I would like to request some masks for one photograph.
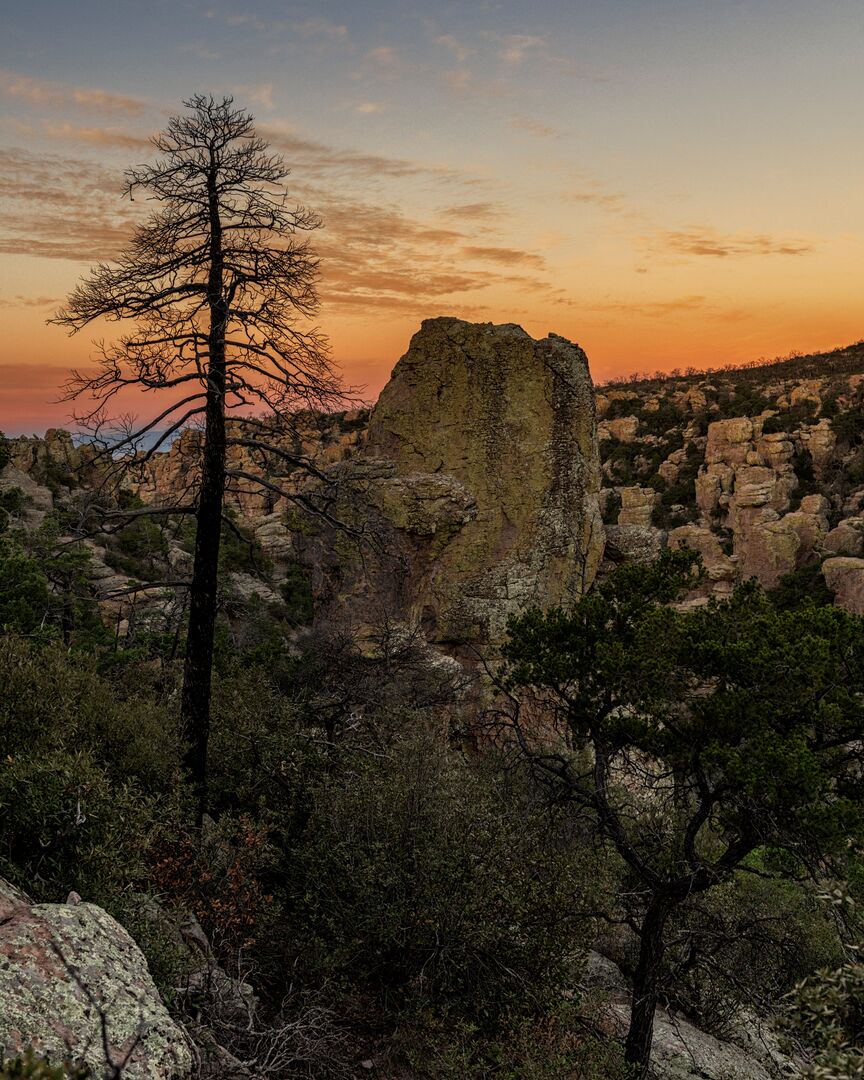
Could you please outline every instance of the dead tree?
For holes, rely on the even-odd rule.
[[[233,99],[196,95],[152,142],[159,156],[153,163],[128,170],[126,194],[132,199],[141,193],[157,207],[115,262],[95,267],[52,320],[75,333],[99,320],[132,320],[135,329],[111,343],[99,343],[96,374],[75,373],[67,389],[69,399],[87,399],[87,409],[75,421],[103,443],[98,454],[112,477],[144,462],[184,428],[195,423],[202,428],[188,490],[179,504],[148,508],[147,513],[191,513],[197,521],[193,572],[191,577],[182,706],[188,771],[195,787],[200,814],[206,805],[210,688],[217,599],[217,572],[225,495],[233,490],[265,489],[278,496],[299,497],[268,478],[273,462],[288,459],[293,467],[312,468],[311,463],[287,450],[286,430],[301,411],[333,409],[341,393],[323,336],[307,322],[317,309],[317,262],[304,235],[322,224],[310,210],[289,204],[283,184],[289,170],[255,133],[251,114],[234,107]],[[109,418],[118,394],[130,387],[165,396],[165,404],[148,423],[123,422],[119,435],[105,436],[117,422]],[[228,468],[231,444],[243,446],[256,467]],[[232,414],[244,418],[242,425],[225,423]],[[146,451],[139,451],[145,437],[151,443]]]

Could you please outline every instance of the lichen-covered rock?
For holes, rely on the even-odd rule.
[[[798,565],[802,542],[799,532],[788,519],[789,515],[781,518],[774,510],[766,509],[745,524],[735,538],[735,550],[742,579],[755,578],[766,588],[772,588],[777,585],[781,577],[793,571]]]
[[[605,555],[612,563],[627,562],[649,562],[657,558],[666,544],[667,535],[664,531],[652,526],[620,524],[607,526]]]
[[[388,486],[378,483],[377,506],[395,529],[415,535],[403,598],[405,617],[422,624],[430,641],[459,643],[501,640],[508,616],[531,604],[546,606],[569,601],[592,582],[604,545],[599,505],[600,476],[592,383],[585,354],[579,347],[554,334],[537,342],[517,325],[472,324],[452,318],[426,320],[397,366],[373,411],[362,456],[391,462],[395,469]]]
[[[193,1056],[188,1037],[169,1015],[150,976],[143,955],[127,932],[105,910],[88,903],[32,905],[24,896],[4,887],[0,892],[0,1045],[9,1056],[29,1048],[52,1061],[83,1060],[99,1076],[108,1064],[119,1065],[125,1061],[124,1080],[180,1080],[192,1074]],[[105,1062],[101,1010],[111,1063]]]
[[[639,428],[639,419],[634,416],[627,416],[601,422],[598,426],[598,438],[610,438],[623,443],[631,443],[636,439]]]
[[[821,477],[830,463],[836,446],[837,441],[829,420],[823,419],[816,425],[800,433],[801,442],[811,454],[814,472],[817,477]]]
[[[705,460],[707,465],[722,462],[729,465],[741,465],[745,463],[752,444],[761,436],[762,422],[757,418],[738,417],[710,423],[708,430]]]
[[[761,1041],[758,1032],[747,1030],[753,1025],[741,1025],[742,1030],[734,1033],[734,1040],[723,1041],[697,1028],[682,1017],[660,1008],[655,1016],[651,1058],[651,1075],[659,1080],[775,1080],[780,1075],[790,1075],[792,1063],[778,1052],[770,1036]],[[601,1026],[614,1036],[623,1039],[630,1021],[629,993],[626,981],[616,963],[594,952],[588,952],[581,980],[582,986],[600,993],[600,1002],[597,1009]]]
[[[37,527],[44,519],[45,515],[53,508],[54,500],[52,492],[46,487],[36,482],[31,474],[23,471],[11,463],[0,471],[0,494],[16,488],[22,492],[25,500],[23,517],[26,523],[32,527]]]

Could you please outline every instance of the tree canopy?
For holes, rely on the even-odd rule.
[[[629,919],[640,937],[640,959],[634,978],[632,1018],[627,1047],[628,1060],[647,1070],[665,924],[674,908],[730,878],[733,873],[784,867],[785,871],[819,876],[826,858],[842,855],[864,832],[862,761],[864,754],[864,620],[838,608],[807,604],[795,610],[778,611],[754,581],[739,586],[730,598],[679,611],[671,604],[691,585],[697,562],[690,552],[665,551],[654,565],[625,565],[569,611],[531,611],[511,621],[507,655],[509,689],[535,688],[527,724],[524,701],[510,713],[507,727],[521,753],[557,796],[580,806],[623,859],[635,883]]]

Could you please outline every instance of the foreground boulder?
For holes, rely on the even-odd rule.
[[[376,506],[394,535],[380,546],[399,551],[402,565],[396,614],[423,627],[429,641],[455,644],[501,640],[508,616],[531,604],[547,606],[568,602],[591,584],[604,547],[599,504],[600,477],[593,388],[585,354],[579,347],[554,334],[536,342],[518,325],[473,324],[449,317],[423,321],[373,410],[363,451],[367,500]],[[387,593],[381,574],[369,584],[375,598]],[[377,462],[377,479],[369,472]]]
[[[149,974],[144,957],[128,933],[102,909],[89,903],[33,904],[23,894],[0,881],[0,1046],[8,1059],[32,1047],[35,1053],[55,1063],[68,1059],[85,1062],[100,1077],[107,1067],[123,1065],[123,1080],[180,1080],[193,1074],[193,1054],[186,1032],[171,1019]]]
[[[733,1036],[725,1041],[701,1030],[674,1012],[660,1008],[655,1017],[651,1057],[652,1075],[659,1080],[776,1080],[780,1077],[792,1075],[797,1071],[792,1062],[780,1053],[773,1033],[754,1018],[743,1016]],[[598,1016],[602,1027],[611,1035],[623,1040],[630,1022],[629,989],[622,973],[615,963],[598,953],[588,952],[582,979],[583,988],[599,993]]]

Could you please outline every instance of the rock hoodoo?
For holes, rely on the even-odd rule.
[[[361,451],[362,468],[380,473],[367,484],[367,495],[394,534],[384,548],[402,553],[401,616],[422,626],[429,640],[445,644],[500,640],[509,615],[531,604],[546,606],[567,602],[591,584],[602,554],[604,539],[599,506],[599,460],[595,428],[594,395],[586,356],[578,346],[554,334],[536,342],[518,325],[472,324],[453,318],[426,319],[395,369],[371,415],[366,442]],[[382,591],[374,579],[369,583],[374,593]]]

